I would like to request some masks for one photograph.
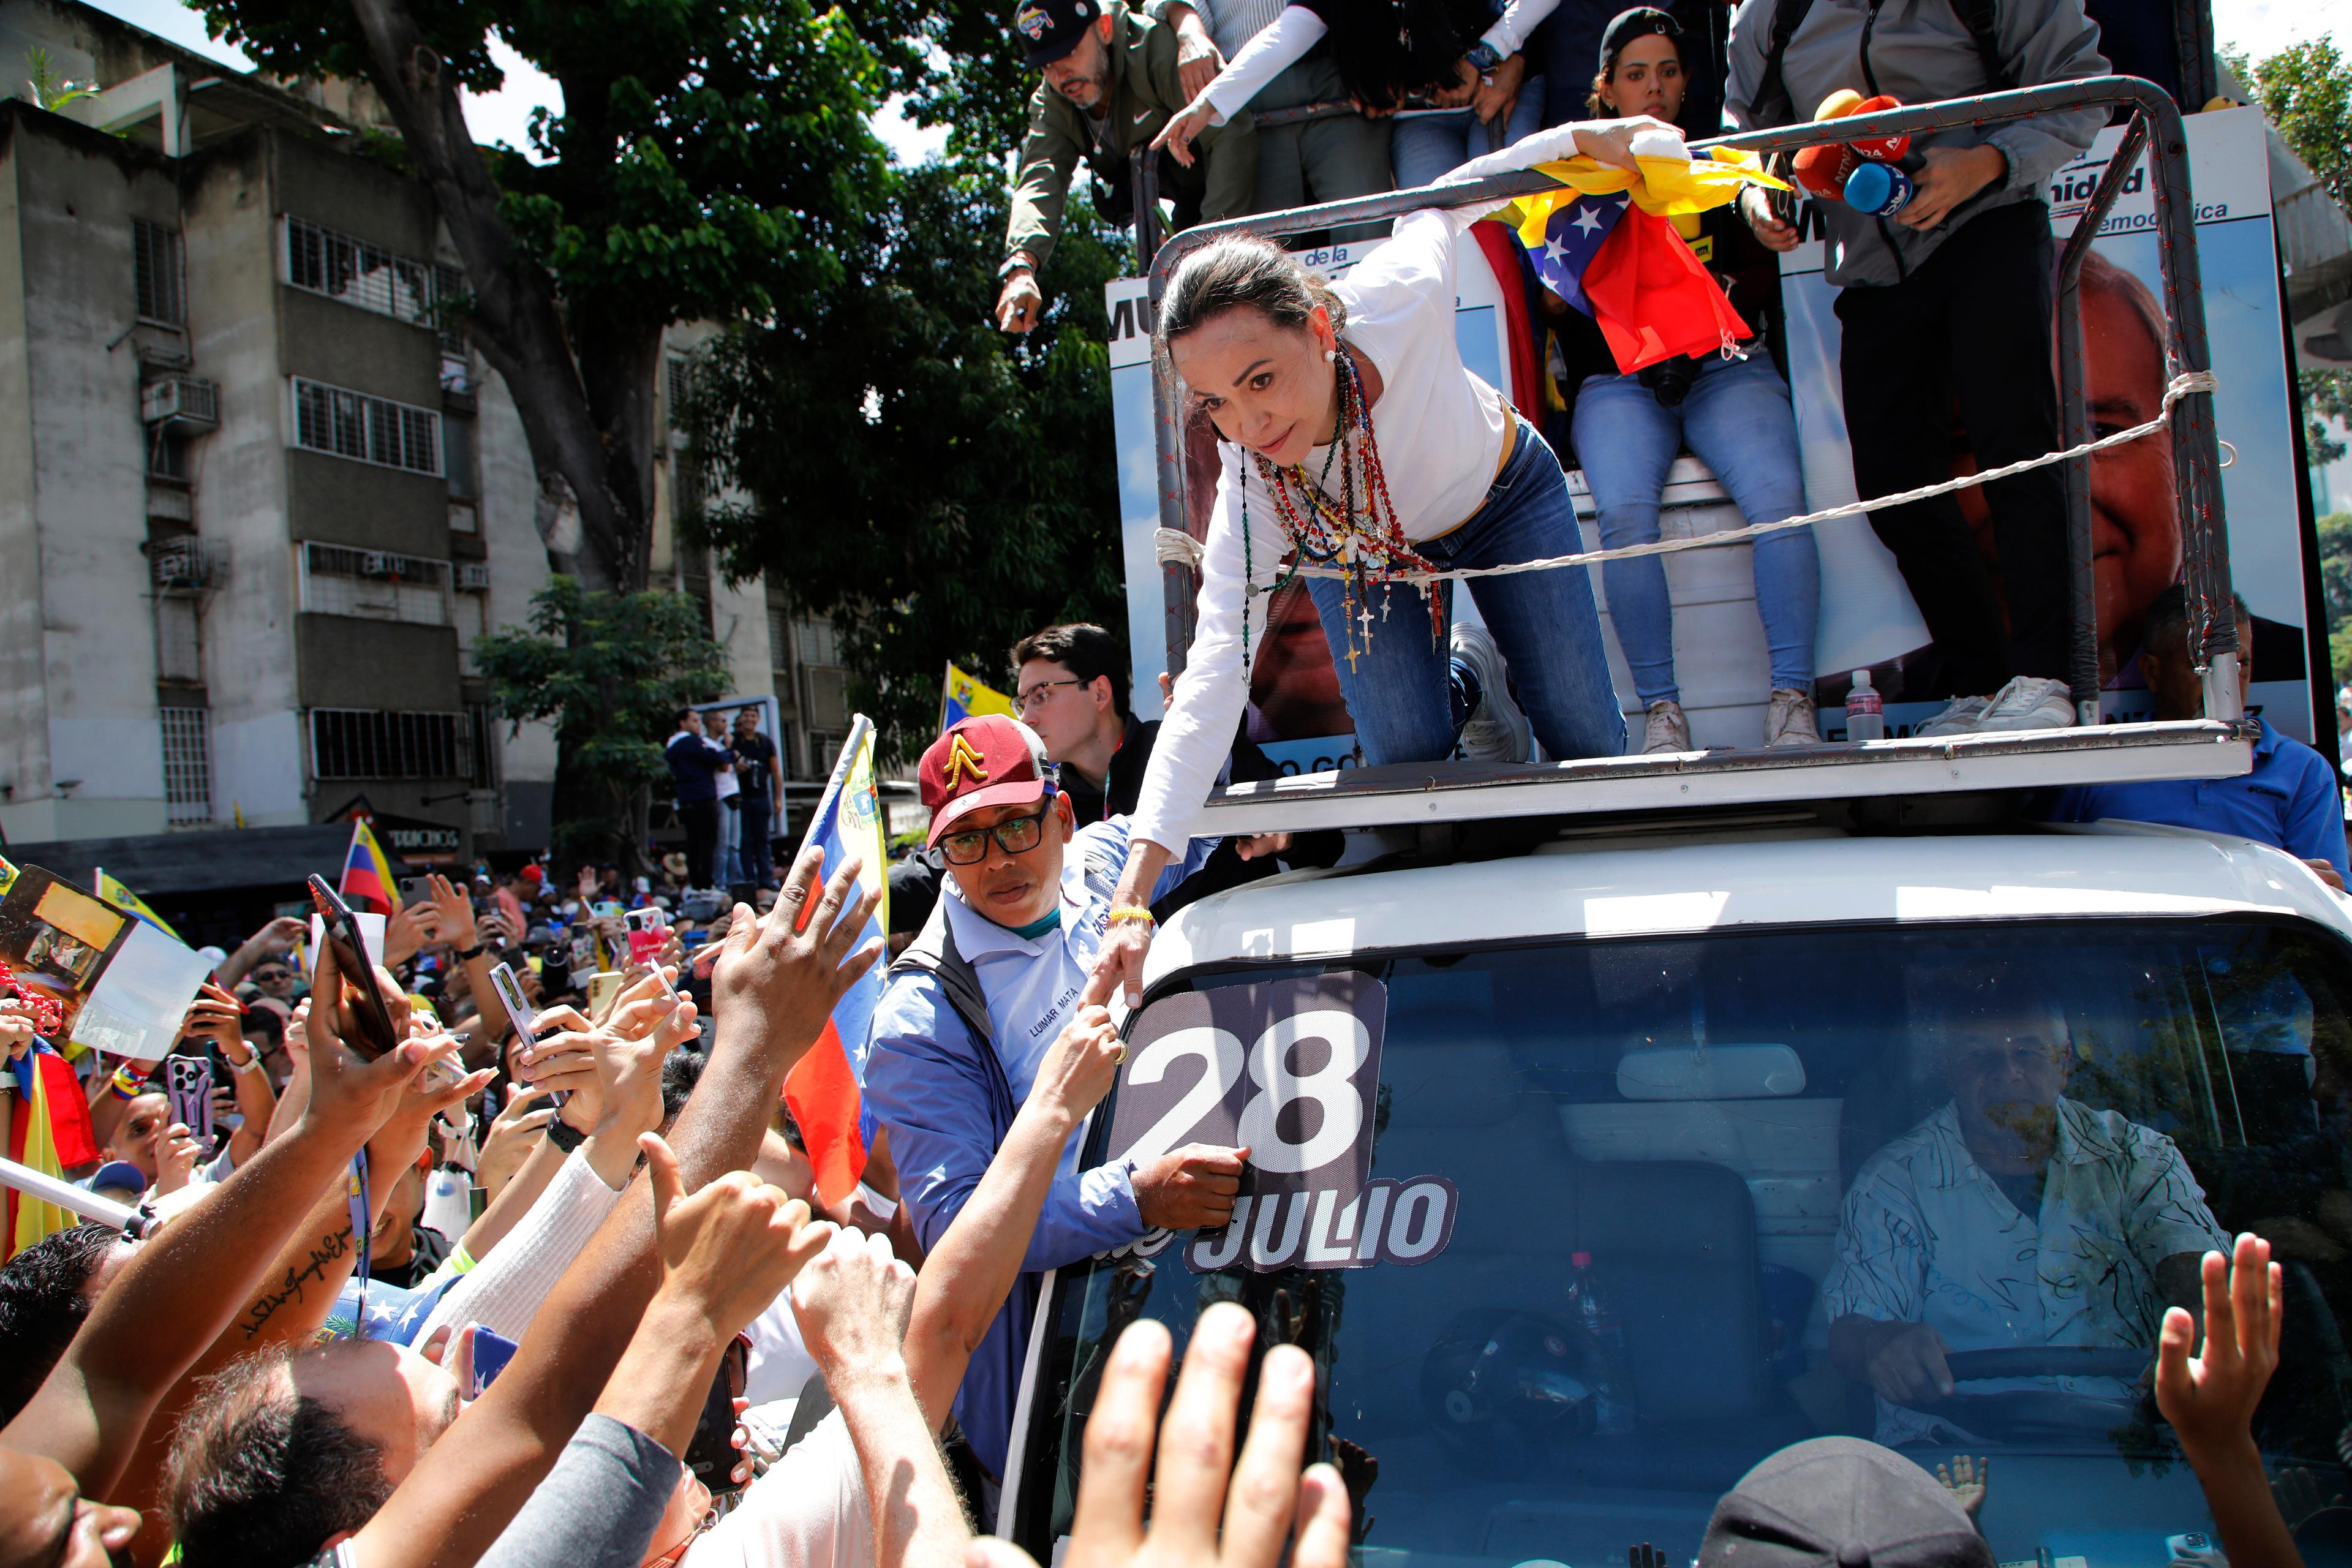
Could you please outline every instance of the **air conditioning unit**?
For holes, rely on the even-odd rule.
[[[204,541],[194,535],[181,535],[151,543],[148,550],[152,587],[159,592],[187,592],[216,588],[226,577],[226,553],[225,544]]]
[[[487,563],[472,562],[461,562],[455,564],[456,586],[458,592],[486,594],[490,590],[489,571]]]
[[[364,552],[362,555],[361,575],[371,578],[397,578],[401,576],[402,557],[395,553],[383,552]]]
[[[218,398],[215,382],[175,372],[147,380],[141,391],[142,417],[143,424],[192,431],[214,429],[218,425]]]

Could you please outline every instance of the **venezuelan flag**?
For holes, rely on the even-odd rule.
[[[400,907],[397,885],[387,858],[365,819],[355,820],[352,838],[338,890],[355,909],[387,915],[394,914]]]
[[[18,1163],[60,1179],[66,1167],[88,1163],[99,1158],[85,1097],[71,1067],[44,1042],[13,1063],[0,1064],[16,1080],[17,1109],[10,1123],[7,1155]],[[11,1189],[5,1193],[5,1226],[0,1229],[0,1261],[47,1237],[79,1223],[77,1214]]]
[[[94,868],[93,888],[100,898],[130,912],[176,942],[182,941],[177,932],[122,882],[99,868]]]
[[[784,1093],[814,1170],[817,1190],[825,1203],[837,1203],[849,1196],[862,1179],[867,1153],[861,1089],[871,1024],[884,990],[885,967],[877,962],[843,995],[822,1035],[788,1077]],[[868,718],[858,715],[803,843],[821,846],[828,878],[854,854],[862,859],[861,888],[882,890],[884,899],[858,938],[857,946],[883,940],[887,930],[887,835],[875,779],[873,727]]]
[[[940,730],[942,733],[965,718],[995,713],[1018,718],[1015,705],[1011,696],[988,687],[950,661],[946,671]]]
[[[1639,174],[1603,165],[1586,156],[1538,166],[1563,188],[1520,199],[1512,221],[1542,283],[1599,324],[1621,371],[1627,374],[1681,355],[1713,352],[1751,335],[1717,283],[1693,254],[1680,228],[1702,213],[1732,201],[1746,184],[1787,189],[1748,154],[1722,149],[1711,160],[1691,161],[1676,140],[1670,144],[1674,156],[1647,154],[1635,143]]]

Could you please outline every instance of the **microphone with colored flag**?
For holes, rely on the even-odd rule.
[[[863,1176],[871,1141],[861,1092],[871,1025],[883,994],[887,969],[879,963],[869,967],[843,994],[821,1036],[788,1075],[783,1092],[814,1172],[817,1192],[826,1205],[839,1204],[855,1192]],[[836,873],[853,856],[860,859],[859,891],[880,889],[881,899],[851,950],[885,941],[887,926],[887,844],[874,767],[874,730],[870,720],[858,714],[803,843],[822,847],[825,875]],[[803,910],[803,921],[817,904],[813,897]]]

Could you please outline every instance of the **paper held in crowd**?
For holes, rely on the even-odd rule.
[[[116,1056],[152,1061],[167,1055],[178,1039],[187,1009],[212,968],[207,960],[157,928],[37,867],[25,867],[0,900],[0,960],[8,963],[20,984],[47,993],[58,1001],[65,1019],[62,1038]]]
[[[380,965],[384,963],[383,952],[388,916],[379,913],[355,910],[352,915],[358,925],[364,949],[370,961]],[[306,980],[315,973],[316,959],[323,942],[323,923],[320,916],[313,914],[310,919],[307,944],[301,953],[301,968]]]

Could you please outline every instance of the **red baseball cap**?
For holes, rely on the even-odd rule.
[[[1002,715],[984,715],[960,721],[926,749],[919,767],[920,798],[933,816],[926,845],[933,847],[956,821],[975,811],[998,805],[1028,804],[1043,798],[1055,788],[1055,770],[1037,734],[1020,721]]]

